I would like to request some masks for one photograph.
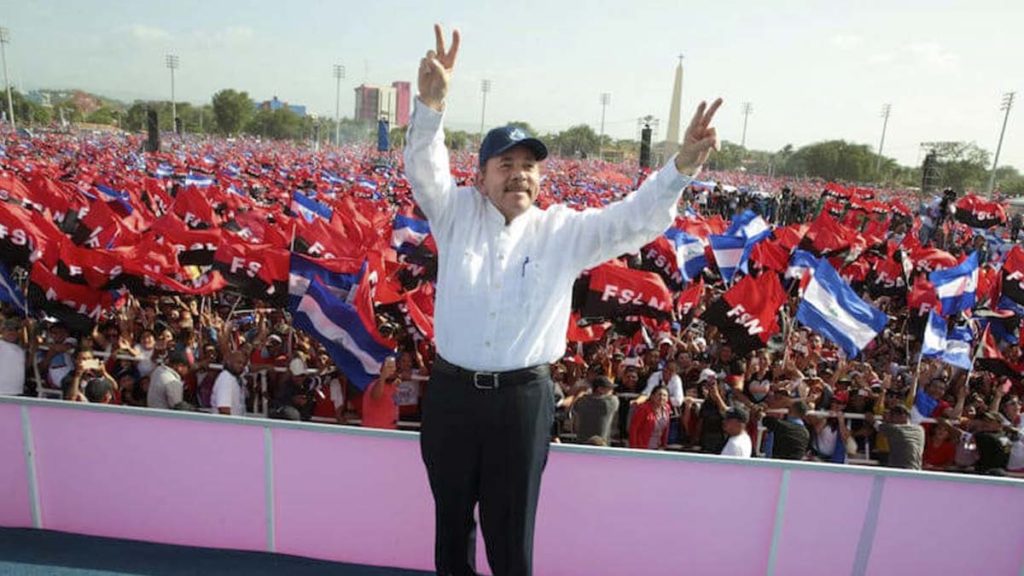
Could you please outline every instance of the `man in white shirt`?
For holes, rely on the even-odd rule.
[[[660,385],[665,386],[668,390],[671,404],[675,409],[683,405],[684,397],[683,385],[681,379],[677,373],[678,368],[675,361],[668,361],[662,370],[653,373],[648,379],[646,386],[641,395],[636,401],[637,404],[644,402],[650,395],[654,388]]]
[[[183,400],[184,385],[183,378],[188,375],[190,368],[189,360],[183,352],[175,350],[170,352],[166,361],[153,370],[150,376],[150,382],[147,394],[147,406],[151,408],[166,409],[172,409]]]
[[[249,358],[241,351],[233,351],[227,357],[224,368],[215,380],[211,396],[211,406],[220,414],[239,416],[244,416],[245,412],[244,398],[241,383],[241,377]]]
[[[13,396],[18,396],[24,393],[26,353],[21,343],[22,329],[21,321],[17,318],[8,318],[3,321],[3,331],[0,340],[0,385],[0,395]]]
[[[573,283],[582,270],[641,247],[664,232],[673,222],[679,197],[717,144],[716,130],[708,125],[721,102],[699,106],[677,155],[661,170],[650,175],[638,191],[603,209],[578,212],[561,204],[542,211],[533,205],[540,190],[540,163],[547,155],[545,144],[514,127],[492,129],[481,143],[475,187],[458,188],[451,176],[442,123],[446,96],[460,41],[456,31],[448,51],[440,26],[435,26],[436,46],[420,61],[417,98],[407,137],[405,168],[416,202],[428,219],[439,250],[435,334],[438,355],[422,405],[421,448],[435,502],[435,561],[438,574],[475,574],[473,509],[478,501],[488,560],[494,575],[531,575],[534,526],[541,476],[546,461],[553,414],[553,387],[548,366],[564,354]]]
[[[723,429],[728,437],[726,444],[722,450],[720,455],[746,458],[751,457],[753,449],[751,439],[746,430],[749,419],[749,414],[743,407],[734,407],[727,410],[723,417]]]

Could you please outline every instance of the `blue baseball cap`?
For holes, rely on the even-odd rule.
[[[523,129],[513,126],[505,126],[490,130],[482,141],[479,152],[479,164],[482,168],[490,158],[499,155],[516,146],[523,146],[531,150],[537,161],[545,159],[548,155],[548,151],[544,143],[533,137]]]

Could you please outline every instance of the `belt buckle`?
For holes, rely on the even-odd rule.
[[[499,388],[499,374],[492,372],[475,372],[473,375],[473,384],[476,389],[481,390],[494,390]],[[481,384],[481,377],[484,377],[484,382]],[[490,380],[489,384],[486,380]]]

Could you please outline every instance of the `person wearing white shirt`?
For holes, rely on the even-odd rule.
[[[3,331],[0,340],[0,364],[3,368],[0,372],[0,395],[17,396],[24,394],[26,353],[20,342],[22,329],[21,322],[18,318],[8,318],[3,321]]]
[[[600,210],[576,211],[560,204],[543,211],[533,205],[540,191],[541,162],[548,156],[545,144],[512,126],[491,130],[481,143],[475,187],[457,187],[451,175],[442,126],[445,101],[460,42],[457,31],[448,50],[440,26],[435,26],[436,46],[419,62],[418,91],[405,147],[405,168],[416,202],[428,219],[439,252],[434,335],[438,354],[422,405],[421,449],[435,503],[435,561],[438,574],[475,574],[473,510],[478,501],[489,563],[494,574],[531,575],[535,515],[553,415],[553,387],[548,366],[564,354],[573,283],[582,270],[641,247],[664,232],[673,222],[679,197],[718,142],[710,122],[721,102],[699,106],[678,153],[659,171],[652,173],[636,192]]]
[[[723,429],[728,437],[726,444],[720,454],[724,456],[747,458],[752,456],[753,448],[751,439],[746,430],[749,419],[749,413],[741,407],[735,407],[727,410],[723,417]]]
[[[248,360],[243,351],[234,351],[229,354],[225,362],[225,367],[215,380],[211,396],[211,406],[220,414],[239,416],[244,416],[245,412],[244,398],[241,383],[241,377]]]
[[[683,404],[684,398],[684,394],[683,385],[681,379],[677,373],[677,365],[675,361],[668,361],[662,370],[652,373],[647,382],[646,386],[641,395],[637,400],[637,403],[641,403],[647,399],[656,386],[660,385],[665,386],[668,390],[671,404],[674,408],[678,408]]]

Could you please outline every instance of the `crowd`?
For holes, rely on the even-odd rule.
[[[432,269],[437,263],[395,156],[354,148],[320,153],[282,143],[179,142],[166,153],[142,155],[134,137],[77,138],[43,135],[28,139],[8,133],[0,154],[0,253],[4,268],[0,394],[51,397],[74,401],[395,428],[415,426],[434,354],[430,340]],[[650,250],[621,258],[620,268],[656,275],[671,295],[669,309],[596,316],[587,303],[588,278],[581,278],[564,359],[552,365],[557,411],[551,440],[643,449],[674,449],[737,457],[760,457],[1011,475],[1024,473],[1024,423],[1021,416],[1024,364],[1020,346],[1021,291],[1008,284],[1020,281],[1015,218],[963,205],[973,219],[954,217],[956,197],[917,202],[906,195],[818,182],[728,181],[730,174],[716,174],[718,182],[695,182],[684,195],[676,228],[699,240],[707,259],[696,274],[684,273],[683,261],[654,264]],[[296,254],[352,281],[332,286],[351,302],[365,300],[364,329],[391,350],[371,379],[351,371],[314,332],[297,327],[292,293]],[[831,260],[848,284],[889,319],[884,328],[854,357],[832,339],[793,319],[802,300],[801,273],[794,277],[792,255],[800,249]],[[959,368],[942,357],[922,358],[928,314],[940,298],[921,294],[929,272],[958,266],[971,254],[981,253],[974,304],[946,320],[973,329],[972,360],[994,332],[999,362]],[[779,325],[756,347],[740,347],[708,313],[739,278],[775,274],[787,284],[781,306],[771,312]],[[636,166],[550,159],[540,204],[563,202],[581,209],[604,206],[635,187]],[[768,227],[767,242],[784,255],[774,266],[769,249],[755,249],[745,270],[728,280],[707,239],[724,233],[741,214],[757,215]],[[455,155],[452,172],[463,182],[472,178],[473,157]],[[380,271],[371,292],[368,269]]]

